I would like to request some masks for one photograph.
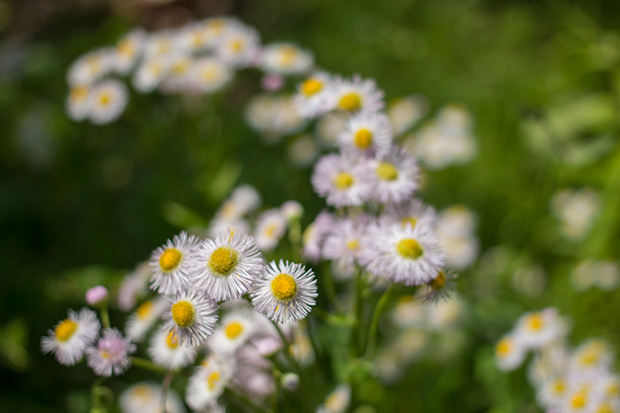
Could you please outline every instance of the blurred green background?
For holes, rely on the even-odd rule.
[[[601,336],[620,346],[619,292],[575,292],[569,284],[568,273],[582,258],[615,259],[620,245],[620,150],[618,143],[620,96],[620,3],[610,1],[346,0],[149,1],[145,0],[0,0],[0,250],[2,254],[0,285],[0,410],[16,412],[84,412],[88,406],[88,390],[94,374],[83,365],[67,369],[39,351],[39,339],[70,309],[82,306],[84,289],[101,282],[113,284],[180,228],[211,216],[236,182],[253,184],[270,207],[295,198],[306,207],[305,224],[320,210],[322,203],[313,193],[309,181],[311,168],[296,169],[287,161],[284,144],[266,145],[241,122],[245,102],[259,91],[259,73],[241,73],[227,93],[199,103],[156,94],[132,95],[128,110],[118,123],[102,127],[71,122],[65,115],[66,69],[75,58],[93,48],[111,44],[136,24],[151,29],[179,26],[190,19],[231,13],[261,31],[263,42],[289,40],[314,51],[318,65],[332,72],[375,78],[390,99],[418,92],[428,96],[432,114],[447,103],[460,102],[473,113],[480,154],[472,164],[428,173],[423,198],[440,209],[455,203],[465,204],[478,214],[481,253],[501,245],[509,263],[495,267],[485,258],[459,278],[459,289],[468,306],[465,349],[448,360],[426,359],[415,364],[401,383],[384,389],[370,383],[368,402],[380,411],[469,412],[538,412],[523,370],[509,376],[496,371],[492,357],[493,343],[507,331],[523,311],[553,305],[572,318],[574,342],[590,336]],[[586,186],[600,190],[603,209],[588,238],[577,243],[563,240],[548,205],[558,188]],[[511,279],[514,270],[529,264],[540,264],[548,276],[544,293],[529,297],[513,290]],[[133,370],[114,387],[144,376]],[[179,204],[198,215],[182,214]]]

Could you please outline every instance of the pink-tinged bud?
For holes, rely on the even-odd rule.
[[[272,73],[268,73],[262,77],[261,81],[261,85],[264,90],[273,92],[279,90],[284,84],[284,77],[278,74]]]
[[[99,306],[107,301],[109,294],[107,288],[103,286],[99,285],[88,289],[85,296],[86,303],[92,307]]]
[[[281,383],[282,387],[289,391],[293,391],[297,389],[299,385],[299,378],[296,374],[292,373],[285,373],[281,378]]]

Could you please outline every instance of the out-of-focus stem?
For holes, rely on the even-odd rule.
[[[377,334],[379,321],[384,308],[388,301],[391,292],[393,287],[393,283],[391,282],[378,301],[372,316],[371,322],[368,335],[368,340],[366,350],[364,357],[365,359],[369,359],[373,356],[375,351]]]
[[[155,372],[160,373],[169,373],[169,370],[166,369],[162,367],[158,366],[150,361],[139,357],[131,357],[131,361],[134,366]]]

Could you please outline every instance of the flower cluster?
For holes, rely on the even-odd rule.
[[[614,359],[610,345],[602,339],[591,339],[571,350],[566,342],[566,336],[569,330],[566,322],[553,307],[541,311],[524,314],[513,331],[501,339],[497,344],[495,350],[496,361],[499,368],[504,371],[514,370],[524,362],[528,351],[532,351],[533,355],[528,371],[528,378],[536,390],[538,403],[548,411],[563,413],[588,412],[603,413],[620,411],[620,378],[612,371]]]
[[[175,30],[148,34],[141,30],[130,31],[115,47],[94,51],[77,60],[69,71],[68,79],[71,89],[68,106],[69,116],[102,124],[120,117],[127,101],[127,88],[117,77],[131,74],[132,86],[140,92],[211,94],[223,88],[232,78],[235,71],[253,67],[264,70],[263,88],[271,93],[283,87],[285,76],[299,76],[294,94],[278,96],[268,93],[255,97],[246,108],[246,122],[273,142],[314,123],[318,135],[330,135],[330,147],[339,151],[325,154],[315,162],[311,185],[327,206],[303,232],[301,222],[304,210],[299,202],[289,201],[276,208],[262,208],[260,192],[248,185],[237,186],[223,203],[206,228],[195,227],[174,236],[152,252],[151,257],[123,280],[116,300],[121,311],[131,311],[123,333],[111,327],[107,313],[108,293],[100,288],[90,290],[86,301],[101,312],[101,323],[91,309],[71,314],[43,339],[43,351],[54,352],[60,362],[71,366],[86,356],[88,364],[98,376],[120,375],[131,365],[166,371],[169,378],[183,369],[194,366],[186,386],[185,402],[195,411],[221,411],[220,397],[226,391],[248,398],[262,410],[269,401],[277,407],[279,392],[304,386],[302,370],[322,354],[306,318],[319,295],[314,271],[298,262],[303,259],[319,269],[330,299],[328,322],[346,326],[343,333],[350,335],[350,371],[375,357],[378,322],[393,284],[400,284],[410,295],[417,286],[416,301],[438,303],[427,315],[427,325],[450,325],[461,308],[460,301],[442,301],[454,291],[456,274],[445,267],[447,261],[458,268],[467,268],[477,256],[474,213],[455,207],[439,215],[418,197],[421,172],[415,157],[400,142],[401,136],[426,114],[426,104],[420,96],[405,97],[387,108],[381,91],[373,80],[332,74],[314,67],[312,54],[286,42],[261,47],[257,31],[231,18],[212,18]],[[178,409],[176,398],[166,398],[167,389],[143,383],[127,390],[121,399],[121,409],[130,412],[155,408],[145,395],[160,395],[170,412]],[[465,111],[443,109],[440,115],[441,130],[457,141],[470,132],[471,123]],[[343,412],[351,402],[350,378],[331,372],[341,382],[319,407],[319,411]],[[364,290],[386,289],[374,308],[371,321],[363,316],[371,310],[361,297]],[[339,281],[352,279],[349,300],[340,301],[331,274]],[[274,258],[285,249],[278,246],[287,234],[292,262]],[[144,341],[150,361],[133,356]],[[354,343],[354,336],[366,336],[364,343]],[[302,161],[312,163],[317,150]],[[319,141],[310,136],[297,142]],[[401,344],[412,338],[406,331]]]
[[[135,90],[141,93],[148,93],[157,90],[163,93],[181,93],[193,95],[213,94],[221,90],[234,78],[235,72],[250,67],[256,67],[267,73],[264,83],[268,89],[282,82],[282,76],[303,74],[312,69],[314,63],[313,54],[290,43],[277,43],[261,46],[259,32],[232,17],[218,17],[189,23],[177,29],[148,33],[141,29],[133,30],[121,38],[116,45],[93,50],[77,59],[69,69],[67,79],[70,89],[67,101],[67,112],[73,120],[88,120],[96,124],[106,124],[119,118],[126,108],[129,93],[126,84],[119,78],[128,77]]]

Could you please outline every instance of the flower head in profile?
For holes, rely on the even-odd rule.
[[[92,368],[97,375],[107,377],[114,375],[122,375],[131,364],[129,354],[135,352],[136,347],[115,328],[104,330],[102,336],[95,347],[87,348],[88,366]]]
[[[209,409],[217,403],[217,399],[223,392],[232,377],[232,366],[217,357],[209,357],[197,370],[189,379],[186,392],[186,401],[189,407],[197,411],[213,411]]]
[[[427,205],[419,199],[415,198],[411,198],[400,203],[391,203],[386,205],[385,212],[381,219],[400,223],[402,227],[406,227],[408,225],[415,227],[419,221],[422,225],[426,225],[434,229],[437,225],[437,214],[435,210],[432,206]]]
[[[177,294],[183,291],[190,289],[192,285],[191,279],[192,275],[191,271],[197,248],[199,242],[198,238],[189,235],[183,231],[177,236],[175,236],[164,245],[156,249],[151,255],[150,266],[152,272],[151,281],[151,289],[155,290],[163,294]]]
[[[125,333],[133,342],[139,342],[143,340],[147,333],[157,321],[161,320],[161,316],[168,306],[168,301],[164,296],[160,296],[148,300],[139,305],[135,312],[129,316],[128,320],[125,327]]]
[[[203,343],[213,332],[218,317],[217,315],[218,305],[198,291],[194,290],[187,292],[182,292],[169,299],[171,305],[169,310],[165,312],[163,317],[165,321],[164,327],[167,331],[171,332],[179,344],[185,346],[197,346]]]
[[[327,93],[331,79],[330,75],[325,72],[315,72],[297,86],[298,92],[293,99],[294,104],[302,117],[307,118],[313,118],[323,114],[330,110],[327,98]]]
[[[495,358],[498,368],[503,371],[510,371],[519,367],[523,362],[527,353],[527,349],[519,342],[518,338],[512,335],[507,335],[498,342],[495,347]]]
[[[68,317],[57,324],[54,329],[49,331],[49,336],[43,337],[41,341],[41,348],[44,353],[53,353],[60,364],[70,366],[76,364],[82,357],[87,347],[94,343],[99,334],[100,324],[95,312],[84,307],[79,313],[69,310]]]
[[[249,292],[259,276],[263,268],[263,261],[260,253],[257,248],[253,237],[228,230],[219,234],[215,239],[205,239],[200,246],[193,270],[195,286],[203,291],[212,299],[216,301],[228,300],[238,298]]]
[[[277,73],[287,75],[307,73],[311,68],[313,64],[313,56],[311,52],[301,49],[295,45],[290,43],[278,43],[269,45],[263,47],[260,63],[261,68],[265,71],[271,73]]]
[[[317,293],[316,279],[311,269],[306,270],[303,265],[281,260],[278,264],[273,260],[265,270],[263,276],[258,282],[254,290],[251,294],[252,304],[257,311],[273,321],[281,324],[288,323],[305,318],[315,304]]]
[[[194,347],[181,346],[174,331],[170,331],[163,327],[155,332],[150,339],[150,345],[147,351],[152,360],[157,364],[171,370],[186,367],[194,362],[197,353]]]

